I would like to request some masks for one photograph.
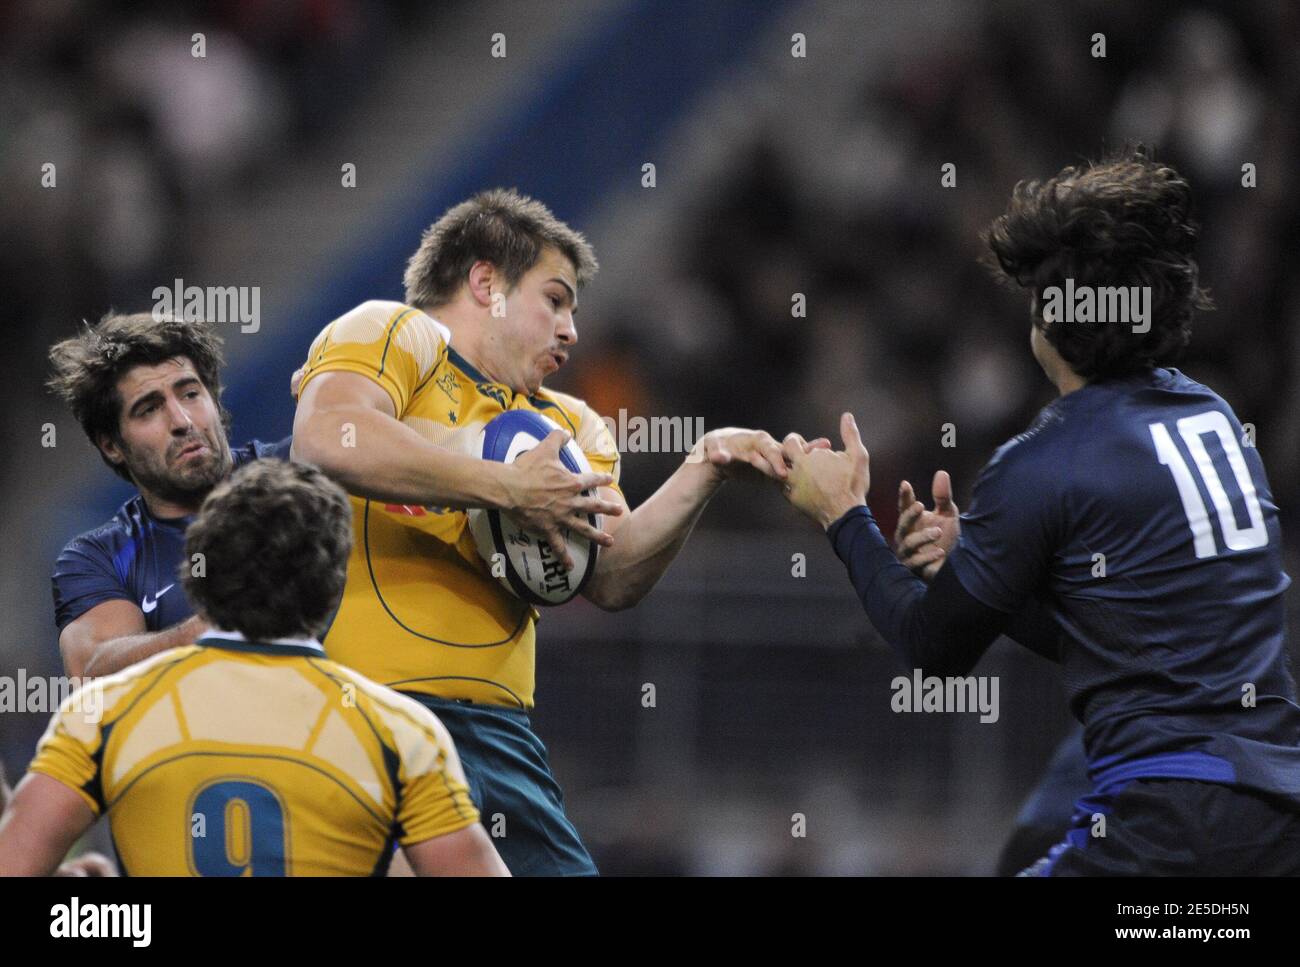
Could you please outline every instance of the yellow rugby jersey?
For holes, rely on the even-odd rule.
[[[479,821],[456,752],[444,727],[425,707],[327,659],[314,640],[261,645],[224,632],[211,633],[192,646],[169,650],[84,687],[66,700],[50,723],[30,767],[77,790],[96,814],[107,813],[124,873],[151,876],[384,875],[395,841],[405,846],[463,829]]]
[[[325,638],[330,656],[393,688],[447,698],[526,709],[533,707],[536,611],[500,586],[477,551],[465,512],[437,506],[392,505],[353,496],[354,541],[343,602]],[[391,396],[398,420],[441,448],[479,457],[479,434],[490,420],[508,409],[528,409],[543,414],[571,433],[595,471],[619,475],[619,455],[612,435],[603,420],[580,399],[544,389],[531,397],[488,379],[450,348],[447,328],[418,309],[396,302],[368,301],[328,325],[310,347],[299,392],[318,374],[333,371],[356,372],[373,380]]]

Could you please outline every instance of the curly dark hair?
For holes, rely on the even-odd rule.
[[[121,443],[120,422],[123,401],[117,387],[119,379],[137,365],[156,365],[181,355],[189,359],[218,408],[227,434],[230,428],[230,415],[221,404],[221,370],[224,364],[220,339],[209,322],[155,316],[150,313],[116,314],[109,312],[95,326],[85,323],[82,333],[54,344],[48,353],[53,372],[46,385],[66,403],[105,463],[119,476],[131,483],[131,474],[124,464],[113,464],[98,446],[104,436]]]
[[[186,532],[186,555],[179,572],[184,590],[199,613],[220,629],[238,632],[253,641],[320,635],[342,598],[352,540],[351,507],[345,492],[313,465],[265,459],[246,464],[212,490]]]
[[[423,233],[420,246],[410,259],[404,277],[407,304],[423,309],[435,308],[449,301],[464,283],[475,262],[485,260],[498,267],[511,287],[539,260],[544,246],[556,246],[574,265],[578,288],[586,285],[599,269],[593,250],[585,237],[554,216],[546,205],[513,189],[498,188],[485,190],[451,208]]]
[[[1132,373],[1175,361],[1190,340],[1190,325],[1194,310],[1214,308],[1207,291],[1200,286],[1198,265],[1193,255],[1200,228],[1191,216],[1191,191],[1188,182],[1172,167],[1157,162],[1140,145],[1101,161],[1068,167],[1046,181],[1023,181],[1016,185],[1008,208],[982,235],[992,253],[991,266],[1003,280],[1032,291],[1034,307],[1044,304],[1044,290],[1073,278],[1075,285],[1149,287],[1151,295],[1150,331],[1133,333],[1132,327],[1105,322],[1046,323],[1036,311],[1033,323],[1079,375],[1089,380]]]

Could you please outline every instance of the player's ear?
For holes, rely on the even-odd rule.
[[[99,438],[98,447],[107,460],[116,466],[122,466],[125,462],[125,455],[119,443],[109,435],[104,435]]]
[[[468,274],[466,283],[472,298],[481,306],[490,307],[492,302],[492,293],[503,289],[502,280],[493,263],[485,260],[478,260],[471,268]]]

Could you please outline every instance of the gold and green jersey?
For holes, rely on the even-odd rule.
[[[435,506],[394,505],[353,496],[354,542],[342,605],[324,639],[331,657],[394,689],[522,709],[533,707],[536,611],[497,583],[477,550],[464,511]],[[619,453],[606,423],[580,399],[543,389],[534,395],[519,394],[481,374],[450,346],[450,331],[424,312],[397,302],[369,301],[329,324],[311,345],[298,393],[322,372],[355,372],[377,383],[391,397],[397,419],[433,444],[464,455],[480,457],[480,432],[492,418],[510,409],[527,409],[544,415],[572,434],[595,471],[619,475]]]
[[[308,639],[259,644],[226,632],[212,632],[195,645],[165,651],[114,675],[90,682],[68,698],[51,721],[30,768],[75,789],[97,815],[107,815],[124,873],[149,876],[383,875],[396,844],[409,845],[461,830],[479,821],[455,749],[442,723],[424,706],[324,657],[320,644]]]

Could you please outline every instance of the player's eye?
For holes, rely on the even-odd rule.
[[[562,300],[558,297],[553,295],[549,297],[554,309],[559,309]]]
[[[197,399],[200,395],[199,391],[195,389],[195,390],[186,391],[185,396],[186,399]]]

